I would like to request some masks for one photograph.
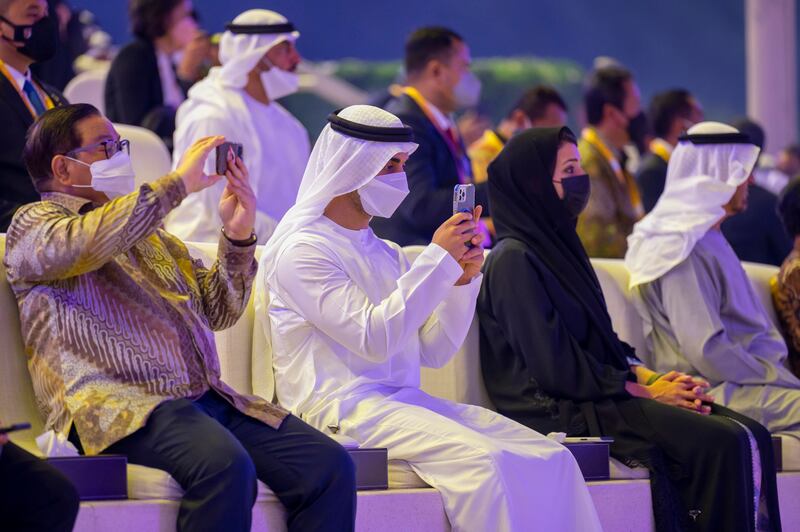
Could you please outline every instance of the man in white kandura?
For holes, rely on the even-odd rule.
[[[409,191],[403,165],[416,146],[412,131],[395,116],[372,106],[356,105],[331,116],[313,150],[295,206],[285,216],[263,253],[257,287],[263,303],[268,288],[269,310],[257,310],[263,329],[270,327],[279,402],[318,428],[352,438],[365,447],[388,447],[390,459],[406,460],[423,480],[440,491],[453,531],[478,530],[600,530],[598,517],[575,459],[566,448],[523,426],[486,409],[431,397],[420,390],[420,366],[442,367],[462,344],[472,320],[481,280],[480,269],[483,260],[482,237],[473,232],[482,207],[452,216],[436,232],[431,243],[411,265],[396,244],[378,239],[369,227],[371,216],[390,217]]]
[[[723,220],[746,209],[748,190],[760,150],[747,137],[731,126],[714,122],[704,122],[692,127],[679,143],[670,159],[664,193],[655,208],[635,226],[625,260],[636,305],[643,320],[649,349],[642,358],[658,372],[674,370],[702,376],[712,384],[708,392],[719,403],[759,422],[771,432],[786,437],[800,438],[800,380],[786,367],[787,349],[785,342],[754,291],[742,264],[720,230]],[[800,466],[790,453],[789,469]]]
[[[298,76],[295,70],[301,60],[294,43],[300,35],[286,18],[272,11],[257,9],[244,12],[228,25],[221,38],[219,55],[222,66],[213,68],[205,79],[193,86],[177,113],[174,140],[175,154],[183,154],[195,139],[214,134],[225,135],[228,141],[243,144],[243,157],[250,169],[250,181],[257,198],[257,216],[255,229],[261,245],[270,237],[277,223],[294,203],[310,151],[308,135],[301,123],[276,101],[298,90]],[[174,210],[166,222],[167,229],[184,240],[217,242],[220,224],[216,211],[224,186],[222,182],[191,197]],[[216,173],[214,157],[209,157],[206,172]]]

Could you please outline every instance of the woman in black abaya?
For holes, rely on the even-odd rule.
[[[499,412],[540,432],[562,431],[571,436],[612,436],[611,455],[629,465],[643,465],[650,470],[656,528],[660,531],[699,530],[730,531],[781,530],[771,438],[763,426],[730,410],[711,404],[712,398],[705,394],[705,382],[674,371],[661,376],[644,367],[631,347],[620,340],[614,332],[598,280],[575,231],[576,218],[588,200],[590,181],[581,168],[575,137],[569,129],[531,129],[513,138],[489,168],[489,194],[498,243],[487,259],[478,305],[481,333],[481,365],[487,389]]]

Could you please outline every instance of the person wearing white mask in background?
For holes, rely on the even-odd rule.
[[[460,35],[446,28],[436,27],[424,27],[413,32],[406,42],[404,63],[408,82],[400,95],[387,103],[384,108],[394,114],[413,129],[419,148],[408,160],[407,170],[410,193],[391,218],[373,220],[372,227],[377,235],[402,245],[427,245],[439,225],[450,216],[454,185],[473,183],[472,167],[461,135],[453,119],[454,112],[476,106],[480,100],[481,82],[470,69],[471,59],[469,47]],[[487,188],[485,183],[476,183],[476,204],[488,206]]]
[[[175,171],[136,188],[127,142],[121,139],[112,124],[91,105],[79,104],[49,110],[36,121],[29,134],[23,158],[42,200],[17,210],[7,234],[4,262],[10,285],[18,302],[22,335],[34,388],[48,430],[66,436],[84,455],[121,454],[131,463],[164,470],[184,489],[177,515],[177,530],[250,531],[258,478],[271,488],[286,509],[288,531],[352,531],[355,515],[355,481],[352,460],[339,444],[263,398],[238,393],[222,380],[213,331],[231,327],[245,311],[256,272],[255,201],[244,163],[228,149],[226,175],[205,174],[205,161],[226,139],[220,136],[201,138],[184,153]],[[163,218],[184,199],[220,181],[226,184],[218,209],[222,228],[218,235],[217,261],[209,268],[191,257],[182,241],[163,230]]]
[[[299,84],[296,69],[301,59],[294,44],[299,35],[293,24],[280,14],[266,10],[248,10],[235,18],[222,35],[219,51],[221,66],[212,69],[207,77],[191,89],[187,100],[178,111],[173,163],[194,139],[216,132],[225,135],[229,141],[243,144],[243,159],[248,162],[251,184],[256,194],[257,204],[256,230],[261,245],[269,238],[276,224],[294,203],[310,150],[308,135],[301,123],[276,101],[297,91]],[[225,187],[220,183],[191,198],[174,211],[167,221],[167,229],[185,240],[196,241],[214,241],[220,224],[214,209]],[[212,173],[215,162],[209,158],[206,170]]]
[[[452,530],[542,530],[585,531],[600,530],[597,515],[574,457],[564,447],[523,426],[486,409],[432,397],[420,390],[420,366],[442,367],[461,345],[472,322],[483,262],[482,235],[475,232],[481,208],[451,216],[433,232],[433,241],[411,264],[397,244],[379,239],[369,227],[370,220],[390,217],[409,193],[404,166],[417,148],[412,129],[395,116],[374,106],[354,105],[331,115],[313,150],[295,205],[284,217],[262,255],[255,289],[257,325],[271,340],[278,402],[322,431],[355,439],[363,447],[388,448],[389,460],[405,460],[423,480],[441,492]]]

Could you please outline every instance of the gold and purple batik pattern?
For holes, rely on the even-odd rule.
[[[46,420],[46,428],[66,433],[73,422],[87,454],[95,454],[142,427],[153,409],[164,401],[179,398],[196,398],[213,388],[242,412],[277,429],[287,412],[259,397],[240,395],[222,382],[213,331],[231,327],[245,310],[257,266],[254,256],[255,246],[238,247],[221,237],[217,261],[209,270],[192,258],[181,241],[161,229],[164,217],[187,195],[181,178],[173,173],[140,187],[138,191],[96,207],[83,198],[57,193],[43,193],[42,201],[24,206],[16,214],[8,231],[5,258],[8,278],[18,302],[23,336],[38,406]]]

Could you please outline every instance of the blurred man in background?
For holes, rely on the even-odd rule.
[[[436,229],[452,215],[453,186],[473,182],[472,169],[465,145],[453,118],[453,113],[476,105],[480,99],[481,83],[470,70],[471,60],[470,49],[462,37],[450,29],[439,27],[426,27],[414,31],[406,42],[404,59],[407,83],[400,96],[389,101],[385,108],[413,128],[419,148],[409,159],[406,168],[410,193],[391,218],[374,218],[370,224],[378,236],[402,245],[429,244]],[[487,205],[486,183],[477,183],[476,188],[476,204]]]
[[[627,249],[627,238],[643,212],[639,191],[634,179],[625,168],[623,161],[623,149],[632,139],[629,129],[641,112],[640,91],[632,75],[627,69],[612,64],[595,70],[589,75],[584,95],[584,102],[589,126],[584,129],[579,144],[579,148],[583,167],[591,177],[591,193],[588,205],[579,217],[577,230],[589,257],[623,258]]]
[[[0,129],[0,219],[0,233],[5,232],[16,209],[24,204],[37,201],[39,196],[32,184],[22,160],[26,132],[37,116],[65,101],[58,90],[42,82],[32,73],[31,68],[35,63],[53,58],[58,46],[58,24],[54,16],[48,16],[48,9],[46,0],[1,0],[0,5],[0,115],[2,122]]]
[[[674,89],[657,94],[652,100],[649,109],[649,119],[656,137],[649,143],[649,152],[644,158],[635,177],[641,193],[642,202],[645,212],[650,212],[655,205],[664,189],[669,159],[680,135],[693,125],[703,120],[703,110],[695,98],[686,89]]]
[[[750,187],[745,210],[738,215],[727,219],[722,225],[722,232],[740,260],[780,266],[792,249],[792,240],[787,233],[778,213],[778,197],[764,185],[765,181],[775,179],[776,169],[761,166],[762,157],[760,157],[753,171],[753,182]],[[754,121],[747,119],[740,119],[732,125],[750,138],[751,142],[762,150],[766,140],[763,128]]]
[[[64,0],[47,0],[49,12],[54,18],[58,26],[58,45],[55,55],[50,59],[33,65],[32,70],[38,78],[62,91],[75,75],[73,64],[76,59],[88,50],[88,43],[84,35],[84,26],[78,12],[73,11],[69,4]]]
[[[301,58],[294,44],[300,35],[288,20],[280,14],[266,10],[250,10],[237,17],[221,37],[219,57],[223,67],[212,69],[207,78],[191,89],[188,100],[181,106],[177,118],[174,162],[198,138],[217,132],[225,135],[230,141],[242,144],[244,158],[249,162],[251,183],[256,193],[257,203],[256,231],[262,244],[270,237],[277,223],[295,202],[310,152],[309,136],[303,125],[276,100],[298,91],[299,79],[296,70]],[[184,239],[194,241],[216,241],[219,224],[216,208],[225,186],[220,183],[190,198],[174,211],[166,223],[170,231]],[[206,171],[213,172],[215,161],[209,160]]]
[[[129,0],[129,16],[135,40],[122,49],[112,63],[105,86],[106,115],[113,122],[145,127],[156,133],[171,150],[176,110],[185,99],[187,90],[205,74],[209,46],[208,37],[199,27],[191,0]]]
[[[776,168],[782,172],[791,179],[800,175],[800,144],[793,144],[782,149],[778,156],[776,164]]]
[[[469,146],[468,154],[470,158],[475,182],[479,183],[487,180],[487,167],[502,150],[506,142],[514,135],[519,132],[532,127],[557,127],[566,125],[568,108],[563,99],[554,88],[542,84],[526,91],[514,105],[512,109],[495,129],[487,129],[480,138]]]

